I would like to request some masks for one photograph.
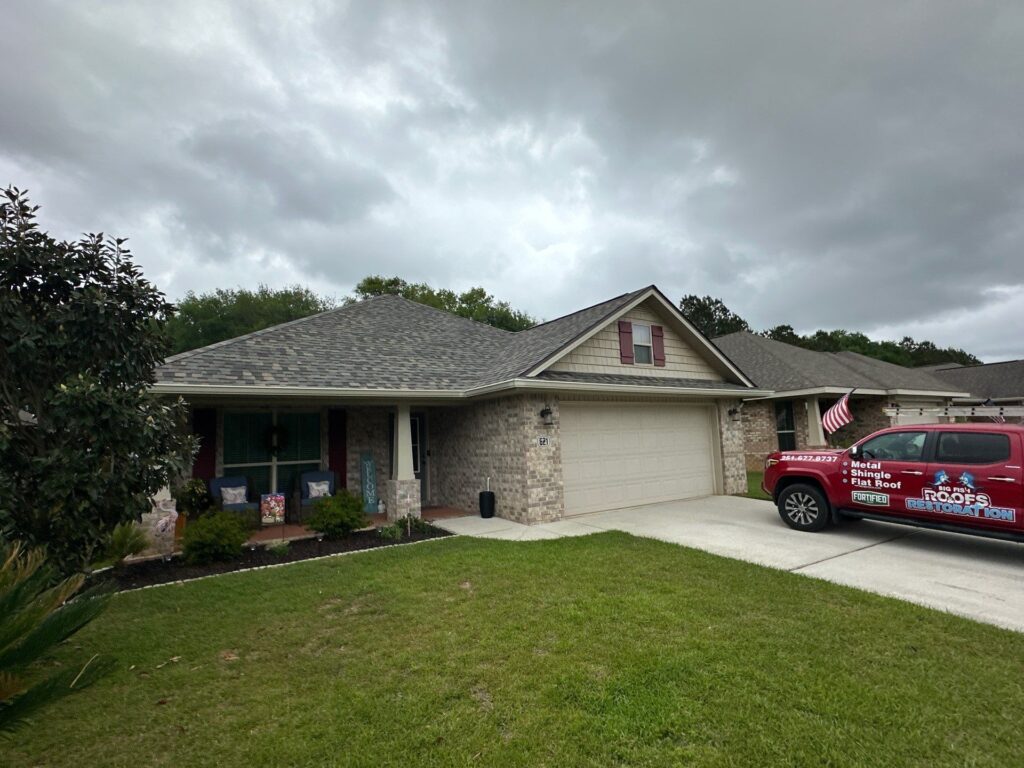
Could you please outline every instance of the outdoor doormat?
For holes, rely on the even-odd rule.
[[[432,526],[422,526],[422,530],[414,530],[397,541],[381,537],[375,529],[355,532],[343,538],[319,541],[315,538],[292,540],[284,550],[269,548],[263,543],[246,545],[236,560],[203,564],[189,564],[179,555],[168,560],[158,559],[129,564],[95,574],[95,580],[113,582],[118,590],[127,590],[225,573],[305,560],[342,553],[392,546],[450,536],[448,532]]]

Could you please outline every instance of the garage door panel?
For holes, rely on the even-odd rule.
[[[702,406],[563,403],[561,411],[562,454],[566,514],[570,515],[620,507],[708,495],[714,492],[714,453],[709,409]]]

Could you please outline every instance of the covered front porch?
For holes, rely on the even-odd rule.
[[[256,541],[299,538],[310,535],[303,523],[314,508],[317,489],[310,489],[310,481],[330,478],[332,491],[346,490],[363,499],[365,512],[375,524],[436,511],[444,513],[451,508],[432,488],[441,468],[431,468],[429,441],[432,428],[439,429],[445,410],[431,404],[399,403],[388,404],[316,403],[289,401],[270,403],[243,399],[212,401],[191,401],[191,429],[201,443],[191,475],[206,482],[217,506],[226,500],[217,497],[224,485],[244,486],[246,518],[257,529],[253,535]],[[267,498],[273,496],[284,497],[284,514],[268,515]]]

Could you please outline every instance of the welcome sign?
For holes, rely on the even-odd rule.
[[[368,514],[377,514],[378,496],[375,463],[372,456],[368,451],[361,454],[360,464],[361,470],[361,490],[364,503],[364,512]]]

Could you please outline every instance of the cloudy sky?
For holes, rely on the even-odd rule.
[[[845,327],[888,338],[908,334],[966,348],[986,360],[1024,357],[1024,6],[1018,2],[741,3],[311,2],[54,2],[10,0],[0,16],[5,65],[0,70],[0,183],[30,188],[45,227],[64,238],[99,230],[128,237],[147,274],[170,296],[220,287],[299,283],[340,298],[365,274],[381,273],[453,288],[477,285],[544,319],[653,282],[675,299],[688,292],[717,295],[758,328],[786,322],[802,330]]]

